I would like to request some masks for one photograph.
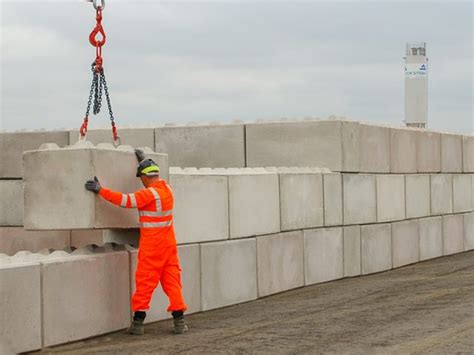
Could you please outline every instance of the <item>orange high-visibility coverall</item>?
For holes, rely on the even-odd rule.
[[[132,299],[132,311],[145,311],[149,309],[152,294],[160,281],[163,289],[170,301],[168,311],[185,311],[187,307],[183,300],[180,274],[181,270],[178,257],[176,240],[173,223],[173,210],[174,200],[171,188],[164,180],[160,180],[149,187],[130,194],[125,194],[102,188],[99,193],[102,197],[112,203],[125,208],[137,208],[139,212],[140,227],[140,238],[138,256],[138,263],[135,276],[136,289]]]

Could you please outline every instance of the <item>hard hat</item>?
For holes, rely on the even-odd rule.
[[[136,176],[138,177],[142,175],[149,176],[157,176],[159,175],[160,169],[158,165],[151,159],[145,159],[140,162],[137,166],[137,171]]]

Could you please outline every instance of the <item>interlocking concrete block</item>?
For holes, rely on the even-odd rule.
[[[97,176],[104,187],[125,193],[131,193],[143,188],[139,179],[135,177],[137,163],[133,148],[125,146],[115,148],[109,144],[103,144],[96,147],[89,142],[80,142],[76,145],[62,149],[53,146],[45,146],[39,150],[27,152],[23,155],[25,169],[24,184],[24,224],[26,229],[44,230],[59,229],[131,228],[138,228],[138,212],[134,209],[123,209],[111,204],[95,194],[85,190],[84,185],[85,181]],[[145,154],[152,158],[160,165],[163,178],[168,178],[167,155],[154,153],[149,150]]]
[[[246,124],[246,143],[247,167],[271,166],[326,167],[333,171],[342,171],[341,121],[332,121],[291,122]]]
[[[76,248],[80,248],[84,247],[88,245],[95,245],[100,246],[104,245],[104,238],[105,230],[97,229],[99,230],[71,230],[71,246]]]
[[[324,226],[335,226],[343,224],[343,208],[342,185],[342,175],[339,173],[324,173],[323,176],[324,198]]]
[[[129,145],[135,147],[149,147],[154,149],[155,145],[154,128],[118,128],[118,134],[120,138],[120,144],[125,145]],[[102,143],[114,143],[111,128],[107,129],[94,129],[88,130],[86,138],[95,145]],[[79,140],[79,130],[69,131],[69,140],[70,144],[73,144]]]
[[[417,151],[416,153],[417,146],[418,132],[411,129],[400,129],[390,128],[390,157],[391,173],[417,173]]]
[[[282,233],[274,235],[262,236],[257,238],[258,297],[262,297],[303,286],[304,284],[304,254],[303,231],[294,231],[292,232]]]
[[[418,173],[436,173],[441,172],[441,135],[440,133],[425,131],[419,131],[417,135],[417,146],[416,150],[417,156],[417,169]]]
[[[11,256],[19,251],[26,251],[37,252],[46,248],[60,250],[70,246],[70,231],[27,231],[20,227],[0,227],[0,252]]]
[[[445,214],[453,212],[453,179],[451,174],[438,174],[434,175],[431,175],[431,215],[438,215]]]
[[[359,174],[343,174],[343,199],[344,225],[355,224],[372,223],[376,222],[376,179],[375,175]]]
[[[419,261],[419,230],[418,219],[413,220],[392,223],[392,260],[394,268],[414,263]]]
[[[388,270],[392,268],[391,234],[391,224],[377,224],[373,225],[369,225],[361,226],[361,257],[362,273],[363,275]]]
[[[254,237],[250,239],[207,243],[200,245],[201,249],[201,280],[202,310],[204,311],[217,308],[253,300],[257,298],[257,286],[256,241]]]
[[[463,157],[463,172],[466,173],[474,173],[474,135],[471,135],[462,137]]]
[[[442,216],[426,218],[419,219],[419,253],[421,261],[439,257],[443,255],[443,239]]]
[[[361,274],[361,233],[360,226],[349,226],[343,228],[343,232],[344,268],[344,277],[357,276]]]
[[[0,296],[1,300],[0,305],[1,322],[0,331],[0,343],[4,342],[5,347],[15,353],[19,353],[41,349],[41,305],[40,264],[32,262],[15,262],[6,264],[2,263],[3,258],[0,262]]]
[[[175,201],[174,214],[174,222],[176,233],[176,237],[179,244],[228,239],[229,235],[228,178],[224,175],[216,175],[200,173],[191,174],[184,173],[174,174],[170,174],[170,183],[173,189]]]
[[[58,146],[63,147],[69,144],[68,132],[64,131],[40,131],[36,132],[22,132],[0,133],[0,178],[22,178],[22,155],[24,151],[37,149],[43,144],[49,142],[56,143]]]
[[[464,250],[464,223],[463,214],[459,214],[455,215],[450,215],[442,216],[443,220],[443,255],[448,255],[465,251]]]
[[[423,217],[430,215],[430,176],[421,174],[415,174],[411,175],[405,175],[405,182],[406,216],[407,219]]]
[[[453,213],[463,212],[467,212],[473,210],[472,181],[472,177],[468,174],[455,174],[452,176],[453,182]]]
[[[129,254],[125,251],[119,252],[109,252],[90,255],[70,256],[42,262],[42,281],[43,320],[44,347],[73,341],[126,328],[130,321],[130,277]]]
[[[390,173],[390,132],[389,128],[364,124],[360,124],[360,172],[375,173]]]
[[[342,132],[342,171],[347,172],[360,172],[360,152],[359,148],[360,144],[360,140],[359,123],[355,122],[343,121],[341,126]]]
[[[245,150],[244,127],[241,123],[236,125],[189,126],[173,127],[164,127],[155,129],[155,150],[169,155],[170,166],[187,167],[245,167]]]
[[[280,185],[281,223],[281,227],[282,231],[311,228],[322,226],[324,222],[323,179],[322,174],[318,173],[302,173],[297,172],[293,173],[279,173]]]
[[[229,170],[229,205],[230,237],[235,238],[276,233],[280,231],[279,178],[277,173],[263,172],[258,171],[255,169],[237,169],[234,171]]]
[[[341,278],[344,276],[343,259],[343,236],[342,227],[335,227],[331,228],[324,228],[304,230],[305,274],[305,285],[309,285],[324,282]]]
[[[376,175],[376,184],[377,190],[376,194],[377,198],[377,222],[385,222],[405,219],[405,177],[402,175]],[[362,205],[358,207],[363,208]]]
[[[462,140],[462,135],[446,134],[441,134],[441,172],[448,173],[455,173],[463,171],[463,161]]]
[[[178,247],[178,254],[182,271],[181,276],[181,280],[183,291],[183,297],[188,308],[185,313],[189,314],[201,311],[201,293],[200,270],[200,248],[198,244],[183,245]],[[169,303],[168,298],[164,292],[160,283],[154,292],[150,304],[150,308],[147,312],[145,323],[153,322],[169,318],[171,318],[171,314],[167,310]],[[137,261],[138,249],[130,249],[131,273],[131,292],[133,296],[135,289],[135,275],[138,259]]]
[[[3,196],[0,200],[0,226],[23,226],[23,180],[0,180],[0,196]]]
[[[472,250],[474,249],[474,212],[470,212],[463,215],[464,221],[463,219],[464,225],[464,249],[465,251]]]

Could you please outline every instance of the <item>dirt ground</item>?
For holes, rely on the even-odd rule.
[[[378,274],[341,280],[294,290],[244,304],[188,316],[189,333],[177,336],[171,333],[171,321],[163,321],[148,325],[144,336],[131,336],[122,331],[91,339],[45,350],[41,353],[97,354],[102,353],[149,353],[248,354],[345,353],[357,354],[390,353],[396,354],[407,353],[474,353],[474,251],[437,259]]]

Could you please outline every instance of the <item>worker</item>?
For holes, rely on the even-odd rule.
[[[174,333],[183,335],[188,329],[184,319],[184,312],[187,308],[182,295],[181,276],[181,270],[179,262],[173,220],[173,210],[174,200],[171,187],[159,176],[160,168],[152,159],[146,159],[142,150],[135,150],[138,163],[136,176],[140,178],[145,188],[134,193],[126,194],[113,191],[101,186],[97,178],[87,181],[85,185],[86,189],[100,195],[104,199],[116,205],[126,208],[137,208],[139,212],[140,230],[140,237],[138,255],[138,263],[135,276],[136,287],[132,299],[133,320],[128,330],[130,334],[139,335],[144,335],[144,323],[146,312],[150,307],[150,301],[153,293],[159,282],[161,282],[162,287],[170,302],[168,309],[172,314],[174,321]]]

